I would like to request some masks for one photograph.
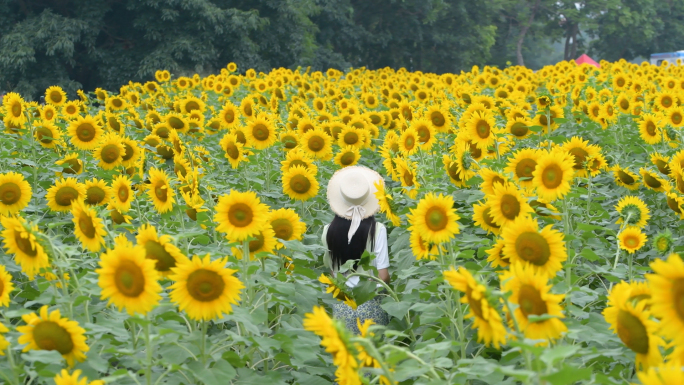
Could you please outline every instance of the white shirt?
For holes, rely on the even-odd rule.
[[[375,229],[374,250],[371,252],[376,256],[369,264],[377,269],[385,269],[390,266],[389,261],[387,234],[386,228],[382,223],[376,222]],[[324,263],[335,275],[335,271],[332,266],[332,262],[327,243],[327,232],[330,225],[326,225],[323,230],[322,239],[322,243],[326,250],[324,256]],[[348,287],[353,288],[358,284],[360,277],[355,276],[348,279],[346,283]],[[370,251],[370,240],[369,238],[366,250]],[[379,283],[378,286],[382,286]]]

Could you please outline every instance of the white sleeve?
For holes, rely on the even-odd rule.
[[[390,267],[388,250],[387,231],[384,225],[380,223],[376,223],[376,229],[374,251],[375,257],[374,264],[377,269],[385,269]]]

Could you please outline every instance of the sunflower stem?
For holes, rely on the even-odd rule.
[[[504,298],[504,303],[510,317],[513,321],[514,328],[515,328],[519,340],[524,340],[525,337],[521,330],[517,319],[510,305],[508,298]],[[526,364],[526,368],[528,371],[532,371],[532,364],[529,350],[525,350],[524,355]]]
[[[393,375],[382,358],[379,352],[372,342],[370,342],[364,338],[357,338],[359,337],[353,339],[353,343],[354,342],[361,344],[366,352],[377,361],[384,374],[384,376],[388,379],[390,384],[394,384],[395,383]],[[438,375],[435,379],[440,379]],[[433,372],[434,368],[430,367]]]
[[[243,249],[242,254],[242,270],[244,283],[246,287],[245,294],[245,301],[243,302],[248,309],[251,302],[251,298],[252,284],[251,280],[249,276],[249,260],[250,256],[249,249],[249,241],[245,240],[242,245]]]
[[[456,294],[455,303],[456,303],[458,322],[457,327],[459,335],[460,349],[461,350],[460,355],[460,359],[466,359],[466,346],[467,344],[465,340],[464,318],[463,315],[463,308],[460,301],[460,291],[454,291]],[[447,291],[452,293],[452,289]]]
[[[12,373],[13,383],[17,385],[20,385],[21,383],[17,374],[15,363],[13,355],[10,344],[7,348],[7,355],[10,367],[10,369]]]
[[[146,380],[147,385],[152,385],[152,366],[153,356],[151,338],[150,336],[151,332],[150,332],[152,321],[149,317],[149,314],[144,317],[147,322],[145,324],[144,331],[146,351],[146,366],[145,370]]]
[[[206,345],[207,325],[208,325],[206,321],[202,319],[201,324],[201,329],[200,334],[201,332],[200,341],[200,354],[203,366],[204,365],[206,365]]]

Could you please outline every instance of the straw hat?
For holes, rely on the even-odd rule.
[[[372,216],[379,211],[380,206],[378,201],[374,194],[377,190],[374,184],[377,180],[383,183],[383,177],[375,171],[363,166],[350,166],[339,170],[332,176],[328,184],[327,193],[328,201],[333,212],[339,216],[353,221],[348,236],[349,242],[355,232],[361,220]]]

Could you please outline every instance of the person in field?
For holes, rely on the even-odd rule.
[[[338,269],[350,260],[358,261],[366,250],[376,257],[369,263],[376,268],[380,279],[387,283],[390,282],[387,231],[384,225],[376,220],[374,216],[379,210],[380,206],[374,194],[376,190],[375,182],[383,183],[383,178],[376,172],[364,166],[349,166],[338,171],[332,176],[328,184],[327,195],[330,207],[335,216],[331,223],[325,226],[322,235],[322,242],[325,248],[324,263],[331,271],[334,277],[338,273]],[[372,319],[376,324],[387,325],[390,317],[380,306],[380,299],[377,295],[374,299],[360,305],[355,309],[345,303],[339,302],[333,306],[333,316],[345,322],[347,329],[358,335],[357,317],[362,325],[366,319]],[[346,284],[350,290],[358,284],[360,279],[357,275],[348,278]]]

